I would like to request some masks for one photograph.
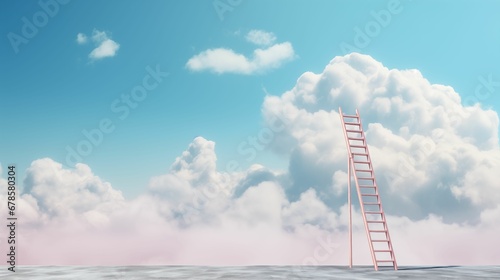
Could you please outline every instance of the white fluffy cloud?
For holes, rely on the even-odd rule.
[[[115,56],[120,47],[120,44],[110,38],[109,34],[105,32],[94,29],[91,36],[91,41],[95,44],[95,48],[90,52],[88,56],[91,61],[99,60],[107,57],[111,57]],[[77,40],[78,44],[84,44],[88,41],[88,37],[82,33],[77,33]]]
[[[276,41],[276,37],[273,33],[264,31],[262,30],[252,30],[247,33],[246,37],[247,41],[248,41],[257,45],[263,46],[267,46],[272,44]]]
[[[266,48],[259,48],[254,50],[251,59],[245,56],[236,52],[231,49],[223,48],[208,49],[190,58],[185,66],[192,71],[210,71],[219,74],[225,73],[248,74],[253,74],[280,67],[284,63],[293,59],[295,55],[293,47],[290,42],[286,42],[274,44],[275,38],[273,34],[260,31],[253,30],[247,34],[247,40],[262,46],[266,46]]]
[[[110,38],[110,35],[104,31],[101,31],[94,29],[90,38],[96,47],[90,52],[88,56],[91,61],[99,60],[107,57],[111,57],[115,56],[120,47],[120,44]],[[78,33],[76,40],[78,44],[83,45],[88,42],[89,38],[86,34],[82,33]]]
[[[77,34],[77,38],[76,40],[78,44],[83,44],[87,43],[88,39],[88,38],[85,34],[81,33],[79,33]]]
[[[496,206],[500,200],[500,189],[494,174],[500,167],[500,152],[498,144],[498,114],[490,109],[484,109],[477,105],[466,107],[462,106],[460,97],[451,87],[431,84],[416,70],[405,70],[389,69],[369,56],[354,54],[334,58],[320,74],[305,72],[294,87],[280,96],[267,96],[263,106],[264,115],[269,121],[277,115],[286,120],[287,129],[274,143],[277,149],[291,153],[289,170],[294,182],[293,192],[313,187],[332,196],[341,194],[345,183],[342,175],[346,172],[346,157],[345,146],[338,113],[339,105],[348,113],[354,113],[356,108],[360,111],[379,183],[387,210],[391,213],[417,218],[424,218],[431,213],[443,216],[446,221],[476,221],[480,211]],[[286,148],[283,143],[290,143]]]
[[[47,158],[34,161],[28,169],[26,177],[24,181],[24,193],[23,198],[25,202],[29,204],[30,208],[37,210],[41,217],[51,219],[59,217],[72,218],[76,216],[80,216],[90,223],[95,224],[106,223],[110,214],[116,210],[124,206],[125,201],[120,191],[113,189],[109,183],[103,181],[98,177],[93,174],[88,166],[84,164],[77,164],[74,170],[68,170],[63,168],[61,164]]]
[[[316,236],[328,234],[319,224],[337,216],[323,204],[311,190],[298,202],[290,203],[282,187],[276,180],[262,177],[264,167],[255,165],[245,172],[231,174],[216,171],[215,143],[198,136],[175,161],[165,174],[152,178],[148,188],[144,194],[133,200],[125,201],[120,192],[92,173],[87,165],[79,164],[73,169],[64,169],[62,165],[47,158],[34,161],[28,169],[23,193],[19,198],[19,215],[23,221],[23,230],[19,236],[20,243],[24,244],[19,253],[26,264],[121,264],[128,263],[151,264],[219,264],[300,263],[309,253],[307,244],[315,244]],[[3,190],[7,182],[1,178],[0,183]],[[54,244],[50,239],[57,235],[58,243]],[[241,193],[235,192],[239,185],[244,188]],[[1,202],[5,201],[5,193],[0,193]],[[100,250],[103,254],[95,255],[95,250]],[[288,252],[294,246],[294,253]]]
[[[19,215],[24,224],[19,234],[20,253],[25,264],[87,264],[91,265],[136,264],[193,264],[234,265],[259,264],[346,264],[347,258],[346,158],[345,145],[337,111],[339,105],[347,112],[359,109],[363,120],[395,251],[400,265],[497,264],[500,259],[499,251],[494,247],[500,227],[499,189],[493,174],[500,168],[498,140],[498,117],[496,113],[477,106],[465,107],[460,104],[460,96],[449,87],[431,84],[416,70],[388,69],[368,55],[352,54],[334,58],[320,74],[305,72],[291,90],[280,96],[267,96],[263,105],[263,113],[266,120],[273,123],[276,115],[284,119],[285,130],[274,135],[273,147],[290,159],[288,171],[274,171],[255,164],[247,170],[232,173],[217,171],[215,143],[200,137],[196,138],[164,174],[152,178],[143,195],[126,201],[118,191],[93,173],[87,165],[79,164],[73,169],[67,169],[50,159],[35,160],[28,169],[23,193],[19,198]],[[371,264],[359,207],[354,207],[354,259],[356,263]],[[6,181],[0,172],[0,208],[6,208]],[[6,211],[1,211],[0,219],[5,219]]]

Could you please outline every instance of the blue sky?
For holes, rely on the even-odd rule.
[[[197,135],[216,142],[219,169],[224,169],[225,163],[234,158],[244,167],[257,162],[273,168],[287,169],[287,159],[267,150],[250,162],[237,152],[238,145],[248,137],[256,135],[263,124],[261,108],[265,94],[279,95],[293,87],[297,78],[305,71],[320,72],[333,57],[344,54],[340,46],[343,41],[354,46],[355,26],[363,30],[375,17],[370,13],[388,9],[388,1],[241,1],[219,16],[214,1],[73,1],[59,5],[59,11],[24,44],[19,45],[17,54],[7,36],[11,32],[22,35],[23,16],[33,23],[33,15],[42,9],[37,1],[2,1],[0,13],[3,23],[1,27],[0,81],[1,103],[0,123],[1,135],[0,155],[2,164],[15,163],[23,171],[34,160],[46,157],[65,164],[66,146],[75,147],[84,137],[81,131],[95,129],[103,118],[110,118],[117,127],[113,132],[105,135],[102,142],[82,159],[95,173],[123,191],[128,198],[141,192],[151,176],[163,173]],[[398,7],[401,12],[392,15],[388,25],[380,30],[361,51],[384,63],[385,67],[402,69],[417,68],[430,82],[452,86],[462,96],[470,96],[478,84],[478,76],[493,75],[493,80],[500,79],[500,21],[498,14],[500,2],[493,1],[402,1]],[[290,41],[296,57],[275,68],[248,75],[229,73],[218,74],[207,71],[191,71],[185,66],[189,59],[207,49],[224,48],[249,56],[256,47],[244,38],[251,29],[274,33],[277,43]],[[125,120],[120,120],[109,108],[113,101],[139,84],[147,73],[145,68],[157,66],[169,74]],[[92,61],[88,55],[96,45],[89,39],[94,30],[105,32],[119,47],[114,56]],[[500,98],[495,93],[482,104],[499,111]],[[78,32],[89,36],[87,44],[81,45],[76,42]]]

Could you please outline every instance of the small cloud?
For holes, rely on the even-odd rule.
[[[99,60],[107,57],[111,57],[115,56],[120,47],[118,43],[109,38],[109,36],[105,31],[94,30],[92,34],[92,40],[97,46],[89,55],[90,60]]]
[[[92,33],[92,40],[97,43],[103,42],[104,41],[109,38],[106,32],[102,31],[101,31],[94,29]]]
[[[76,40],[78,44],[83,44],[87,43],[88,39],[88,38],[85,34],[81,33],[79,33],[77,34],[77,38]]]
[[[252,57],[247,57],[228,48],[218,48],[206,50],[190,58],[185,66],[192,71],[203,71],[207,70],[219,74],[225,73],[248,74],[252,74],[264,71],[270,69],[279,68],[284,62],[292,60],[295,56],[294,50],[292,44],[288,42],[279,43],[272,45],[276,39],[275,34],[257,30],[252,30],[246,35],[247,40],[255,44],[262,46],[269,46],[266,48],[258,48],[253,51]]]
[[[260,30],[251,30],[246,36],[247,41],[248,41],[257,45],[262,46],[268,46],[272,44],[276,41],[276,37],[272,32],[268,32]]]
[[[119,44],[114,41],[110,39],[108,39],[104,41],[89,54],[89,58],[93,60],[97,60],[108,57],[114,57],[116,53],[120,46]]]

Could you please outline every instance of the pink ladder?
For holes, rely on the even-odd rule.
[[[352,267],[352,219],[351,196],[351,172],[354,177],[361,210],[373,262],[375,270],[379,270],[379,267],[390,267],[397,271],[397,264],[392,244],[375,177],[373,167],[358,111],[356,109],[356,115],[344,115],[339,107],[339,112],[344,133],[348,154],[348,196],[349,218],[349,267]]]

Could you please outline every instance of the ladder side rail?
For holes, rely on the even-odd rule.
[[[376,257],[375,255],[374,248],[368,224],[367,219],[365,212],[363,200],[361,193],[361,190],[359,186],[359,183],[357,175],[354,175],[355,182],[359,200],[362,215],[366,233],[369,245],[373,263],[374,263],[375,270],[378,270],[378,265],[376,261]],[[355,174],[355,165],[353,161],[351,161],[352,167]],[[377,199],[378,203],[380,203],[380,199],[378,195],[377,194]]]
[[[348,189],[348,206],[349,223],[348,227],[349,243],[349,268],[352,268],[353,264],[352,241],[352,220],[351,191],[352,193],[351,186],[351,155],[349,152],[349,144],[347,136],[347,133],[345,129],[345,124],[343,114],[341,109],[339,106],[339,110],[340,118],[343,129],[344,136],[346,144],[347,155]]]
[[[397,270],[398,270],[398,268],[396,258],[392,244],[392,242],[388,228],[387,221],[385,216],[385,212],[382,212],[382,218],[385,222],[384,221],[386,232],[386,237],[388,241],[388,245],[389,249],[391,252],[392,260],[394,269]]]
[[[353,167],[355,181],[362,214],[368,241],[373,262],[375,270],[378,270],[378,265],[373,244],[367,219],[365,212],[363,200],[361,190],[359,186],[359,183],[355,168],[354,161],[352,157],[352,169]],[[356,113],[357,119],[359,123],[359,127],[361,134],[360,139],[362,137],[365,148],[366,153],[369,154],[368,150],[368,146],[364,132],[360,116],[356,108]],[[372,177],[375,176],[373,172],[373,166],[368,156],[367,160],[369,167],[372,171]],[[376,190],[377,197],[377,201],[380,205],[380,196]],[[374,180],[372,185],[376,186],[375,189],[377,190],[377,185]],[[350,144],[349,146],[349,153],[352,154]]]

